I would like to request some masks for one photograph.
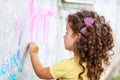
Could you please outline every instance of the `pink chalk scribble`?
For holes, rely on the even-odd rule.
[[[38,30],[37,30],[39,26],[39,24],[42,24],[43,26],[43,39],[46,43],[48,40],[48,36],[50,27],[49,22],[50,17],[55,15],[56,14],[56,10],[54,9],[45,9],[38,7],[34,7],[34,0],[30,0],[29,5],[30,22],[29,25],[30,37],[33,42],[37,37],[38,33]]]
[[[19,38],[20,30],[20,19],[18,18],[16,25],[16,32],[17,38]]]

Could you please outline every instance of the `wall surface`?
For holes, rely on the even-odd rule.
[[[57,4],[56,0],[51,1],[39,0],[0,0],[0,80],[38,80],[38,79],[33,70],[29,56],[27,50],[27,46],[30,41],[34,41],[38,43],[40,46],[40,58],[44,66],[46,66],[51,65],[54,60],[53,52],[55,39],[56,37],[56,19],[57,9],[56,4]]]

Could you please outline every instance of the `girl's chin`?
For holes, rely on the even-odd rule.
[[[66,50],[70,50],[66,47],[65,48]]]
[[[72,51],[72,49],[67,47],[64,48],[67,50]]]

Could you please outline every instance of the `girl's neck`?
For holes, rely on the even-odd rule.
[[[74,56],[80,56],[76,53],[74,53]]]

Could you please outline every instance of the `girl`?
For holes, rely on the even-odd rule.
[[[112,49],[114,45],[113,41],[112,30],[110,26],[106,21],[104,17],[105,16],[100,16],[95,12],[94,11],[82,10],[83,11],[79,11],[73,14],[68,15],[67,20],[66,33],[64,37],[64,41],[65,47],[66,49],[74,52],[74,57],[70,58],[71,59],[64,60],[50,67],[42,67],[42,65],[38,57],[38,49],[39,49],[36,43],[34,42],[32,42],[29,44],[30,54],[31,59],[34,70],[38,77],[46,79],[55,79],[59,78],[59,80],[102,80],[102,75],[104,71],[103,65],[109,65],[109,60],[110,56],[109,51],[112,50]]]

